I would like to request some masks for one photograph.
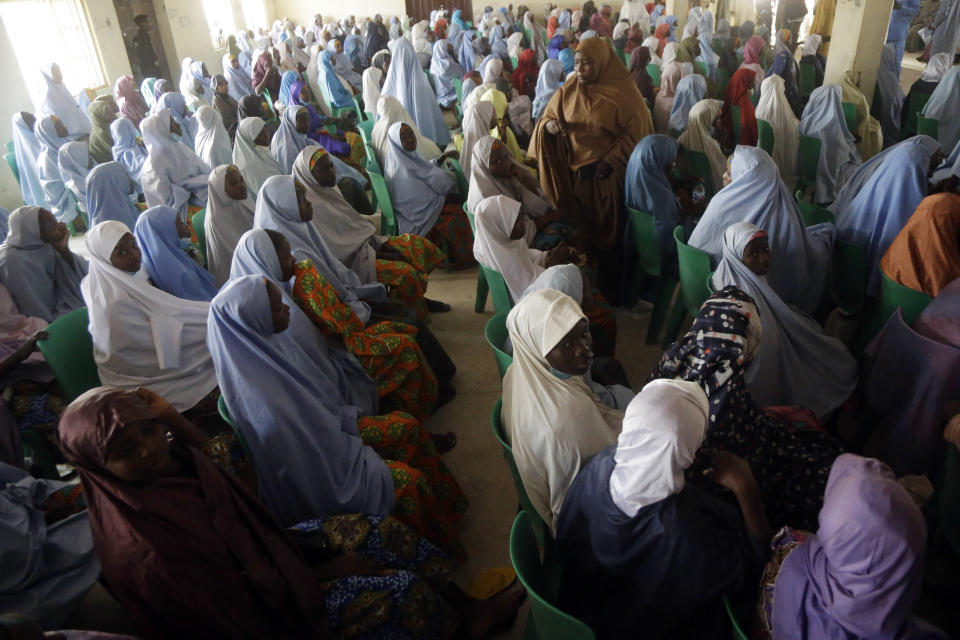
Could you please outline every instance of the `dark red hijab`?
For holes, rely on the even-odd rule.
[[[657,54],[662,57],[664,48],[668,42],[668,37],[672,26],[666,22],[655,28],[654,36],[658,39],[659,43]]]
[[[628,70],[630,74],[644,98],[652,103],[655,98],[654,83],[646,68],[652,58],[649,49],[645,46],[638,46],[633,51],[630,57]]]
[[[754,70],[742,66],[734,73],[727,88],[726,97],[722,112],[722,121],[732,137],[733,128],[730,105],[737,105],[740,109],[741,133],[739,141],[732,141],[737,144],[756,146],[758,141],[758,127],[756,119],[754,106],[750,99],[750,92],[754,87],[755,74]]]
[[[322,591],[296,548],[262,506],[239,482],[225,474],[199,451],[174,443],[171,454],[184,463],[184,474],[143,483],[122,482],[105,468],[107,453],[113,440],[129,424],[158,416],[137,392],[101,387],[88,391],[72,402],[62,416],[58,428],[61,447],[66,458],[78,469],[86,496],[94,542],[108,585],[145,638],[201,637],[212,638],[322,637]]]
[[[273,58],[270,52],[268,51],[263,53],[258,57],[252,72],[252,83],[253,87],[257,87],[263,80],[270,69],[274,64]],[[281,79],[278,72],[271,81],[264,87],[271,92],[271,97],[274,99],[278,98]]]
[[[539,71],[539,67],[537,63],[536,52],[531,49],[525,49],[519,54],[517,67],[513,72],[511,76],[511,81],[514,88],[518,93],[529,96],[532,100],[535,95],[536,87]]]

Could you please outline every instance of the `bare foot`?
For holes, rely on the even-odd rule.
[[[508,630],[512,627],[516,620],[518,610],[526,597],[526,591],[518,579],[513,584],[489,599],[481,600],[469,597],[458,588],[453,587],[459,594],[445,593],[462,616],[461,637],[471,640],[480,640]]]

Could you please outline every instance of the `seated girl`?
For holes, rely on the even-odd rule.
[[[456,268],[466,267],[473,263],[472,251],[473,239],[469,224],[461,206],[462,201],[456,191],[456,183],[444,170],[420,157],[417,152],[417,138],[412,128],[404,123],[395,122],[388,131],[388,142],[383,169],[392,204],[400,232],[426,237],[446,251],[449,262]]]
[[[822,418],[844,404],[857,385],[857,362],[841,341],[825,334],[822,328],[813,318],[788,306],[766,282],[766,275],[777,256],[772,256],[767,233],[751,223],[741,222],[729,226],[723,237],[723,257],[712,277],[713,290],[719,291],[729,286],[735,286],[754,300],[760,316],[763,338],[746,371],[746,382],[754,399],[762,406],[791,405],[806,407]]]
[[[172,137],[179,131],[179,127],[165,108],[153,115],[145,118],[140,125],[148,153],[148,158],[141,172],[141,183],[148,207],[165,205],[181,211],[192,205],[204,208],[207,198],[207,180],[210,170],[190,149]]]
[[[390,516],[325,514],[288,530],[282,529],[261,502],[234,477],[216,466],[200,449],[207,438],[181,416],[160,396],[145,389],[126,391],[102,387],[87,392],[71,404],[60,423],[60,441],[66,456],[78,469],[85,488],[94,545],[111,591],[142,634],[166,637],[319,637],[348,635],[359,628],[375,636],[399,635],[428,638],[482,638],[510,623],[524,592],[516,586],[485,602],[469,598],[450,581],[455,563],[445,554]],[[314,483],[314,491],[333,491],[331,486]]]
[[[271,136],[265,126],[264,120],[255,116],[242,118],[238,126],[233,152],[233,164],[238,167],[247,186],[252,192],[255,200],[265,181],[272,176],[281,175],[285,172],[270,151]]]
[[[171,91],[162,95],[158,100],[153,110],[154,115],[165,109],[169,111],[171,117],[176,123],[180,129],[176,134],[178,140],[191,150],[194,150],[194,142],[198,124],[191,111],[187,108],[184,95],[180,93]]]
[[[451,550],[457,549],[456,525],[468,503],[427,431],[412,415],[400,412],[378,415],[352,403],[349,381],[328,354],[326,343],[321,333],[289,330],[292,315],[302,315],[302,311],[284,304],[280,287],[262,276],[243,276],[231,281],[216,297],[211,305],[209,343],[227,407],[237,429],[244,435],[257,469],[260,496],[283,524],[291,525],[318,514],[360,513],[396,516],[430,540]],[[310,322],[301,316],[295,326]]]
[[[305,188],[314,213],[313,224],[336,259],[355,272],[364,284],[380,282],[387,286],[392,295],[405,303],[417,316],[421,322],[429,322],[429,310],[441,311],[450,308],[442,303],[431,304],[425,297],[429,273],[444,262],[445,255],[427,239],[406,234],[394,237],[381,236],[367,218],[358,213],[344,198],[336,187],[335,168],[327,151],[317,146],[308,146],[299,155],[293,166],[293,175]]]
[[[87,259],[72,253],[69,247],[69,232],[65,223],[57,221],[50,211],[36,206],[22,206],[11,212],[8,222],[9,232],[0,247],[0,281],[8,290],[19,312],[24,315],[40,318],[49,323],[68,312],[84,307],[80,292],[81,281],[89,270]]]
[[[134,185],[124,167],[118,162],[108,162],[95,166],[90,172],[87,179],[87,193],[86,210],[90,219],[91,226],[106,220],[117,220],[132,229],[140,212],[130,199],[133,194]]]
[[[960,196],[952,193],[941,193],[925,197],[886,251],[880,263],[881,272],[901,285],[923,292],[934,298],[948,285],[960,276],[960,247],[958,243],[960,228]]]
[[[67,189],[73,194],[76,204],[82,212],[86,210],[86,180],[93,163],[88,151],[88,145],[86,141],[72,141],[62,145],[57,154],[57,162],[62,181]]]
[[[371,134],[371,141],[381,167],[385,165],[389,145],[388,134],[389,129],[395,122],[401,122],[409,126],[415,133],[417,140],[416,150],[419,156],[428,161],[432,161],[442,157],[443,153],[436,143],[421,134],[410,115],[400,102],[394,97],[385,95],[380,97],[376,107],[377,118]]]
[[[77,201],[75,195],[65,185],[59,169],[58,156],[60,148],[69,142],[67,128],[54,116],[42,116],[36,121],[35,128],[36,137],[40,146],[40,152],[37,158],[37,174],[42,192],[42,202],[36,203],[44,206],[51,211],[56,219],[67,224],[81,225],[77,230],[82,230],[83,219],[73,222],[77,216]]]
[[[122,165],[132,181],[139,185],[141,172],[147,158],[147,152],[139,132],[129,119],[123,118],[117,118],[110,126],[111,136],[114,142],[111,152],[114,160]]]
[[[909,493],[897,482],[891,469],[879,461],[845,453],[836,459],[830,471],[816,534],[784,527],[771,542],[771,559],[762,576],[760,608],[762,627],[775,638],[946,638],[945,634],[911,614],[920,594],[927,534],[924,516]]]
[[[705,99],[692,106],[689,115],[687,128],[677,140],[685,150],[703,153],[707,158],[711,171],[712,193],[708,187],[708,195],[714,194],[724,187],[723,176],[727,168],[727,160],[718,140],[723,140],[723,135],[720,130],[722,125],[721,112],[723,102],[719,100]]]
[[[99,223],[85,235],[85,244],[92,258],[89,275],[81,282],[81,290],[90,316],[89,329],[92,339],[95,359],[101,381],[108,385],[130,390],[144,386],[164,396],[180,413],[193,408],[208,410],[217,384],[216,374],[206,342],[210,303],[179,298],[151,285],[146,271],[141,268],[141,252],[129,227],[113,220]]]
[[[651,637],[727,638],[729,626],[722,597],[741,591],[751,595],[763,565],[764,547],[771,535],[755,478],[745,460],[727,452],[713,453],[707,478],[733,492],[740,509],[692,484],[685,484],[684,474],[691,466],[710,426],[708,397],[697,383],[657,379],[646,385],[628,406],[617,444],[600,451],[578,473],[566,495],[557,525],[557,543],[563,569],[560,599],[562,608],[589,624],[600,638],[624,638],[640,627]]]
[[[137,221],[134,234],[142,256],[142,265],[154,286],[176,297],[191,300],[209,302],[218,290],[210,273],[196,262],[185,250],[190,246],[191,231],[179,212],[169,207],[159,206],[146,210]]]
[[[699,383],[710,399],[710,424],[702,449],[721,449],[742,457],[748,462],[757,480],[767,515],[775,528],[791,522],[809,526],[816,522],[829,469],[834,460],[842,451],[842,445],[823,431],[815,415],[800,407],[772,407],[761,409],[754,401],[745,380],[745,372],[761,345],[763,334],[760,316],[752,299],[734,286],[723,289],[705,302],[688,333],[666,350],[650,379],[686,380]],[[686,474],[691,478],[702,478],[702,464]]]
[[[576,236],[575,230],[562,213],[556,209],[546,200],[539,183],[526,168],[515,161],[505,145],[491,136],[485,135],[476,142],[473,148],[473,159],[470,166],[470,186],[467,201],[468,210],[475,211],[482,199],[501,195],[521,203],[521,213],[523,218],[534,223],[537,232],[532,244],[536,249],[548,250]]]
[[[545,289],[534,292],[520,300],[507,317],[507,325],[515,357],[503,379],[502,419],[524,487],[534,507],[551,530],[555,531],[566,493],[583,463],[598,452],[614,444],[620,431],[623,412],[604,405],[585,383],[583,376],[589,370],[593,354],[588,321],[576,301],[559,291]]]
[[[438,103],[445,109],[450,109],[457,100],[457,94],[453,80],[461,78],[463,74],[463,70],[457,60],[453,45],[447,39],[439,39],[432,46],[432,57],[429,69],[437,94]]]
[[[208,202],[204,219],[204,228],[207,253],[207,268],[213,276],[215,286],[219,288],[229,279],[231,264],[237,243],[243,234],[253,228],[255,204],[249,193],[239,168],[235,164],[217,166],[211,173],[208,182]]]
[[[325,116],[319,113],[311,100],[308,85],[298,78],[290,87],[290,106],[301,106],[307,111],[309,122],[307,134],[309,138],[335,155],[348,159],[353,155],[353,149],[351,144],[339,138],[340,134],[336,138],[327,131],[327,126],[332,124],[336,125],[341,123],[341,119]],[[360,141],[361,147],[364,142]]]
[[[826,62],[826,58],[823,54],[819,53],[819,49],[822,42],[822,36],[812,33],[807,35],[802,48],[800,64],[809,64],[814,67],[815,81],[815,88],[819,87],[823,84]]]
[[[857,140],[856,135],[848,130],[842,107],[842,90],[836,83],[819,87],[812,92],[803,111],[798,130],[799,135],[819,139],[821,143],[821,150],[817,167],[817,174],[813,195],[813,203],[828,203],[833,202],[851,175],[862,162],[856,144]]]

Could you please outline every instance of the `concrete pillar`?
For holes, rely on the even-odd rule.
[[[690,0],[667,0],[666,5],[666,9],[663,15],[675,15],[678,19],[677,25],[674,31],[674,34],[679,42],[684,29],[688,13],[691,6]]]
[[[854,81],[866,97],[868,104],[872,101],[879,67],[893,5],[893,0],[837,0],[836,10],[833,24],[824,82],[828,84],[841,82],[846,71],[852,70]]]

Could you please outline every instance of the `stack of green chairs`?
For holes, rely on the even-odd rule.
[[[205,209],[201,209],[193,215],[192,220],[193,229],[198,241],[199,248],[204,262],[204,266],[208,265],[208,261],[207,246],[205,236]]]
[[[646,344],[652,344],[657,341],[664,321],[667,317],[670,305],[677,282],[676,278],[665,276],[662,271],[658,237],[653,217],[650,213],[635,210],[627,206],[628,216],[637,256],[637,271],[628,302],[633,303],[638,296],[644,280],[651,278],[658,280],[653,310],[646,337]]]
[[[799,158],[798,175],[799,177],[797,186],[801,192],[807,188],[815,187],[817,176],[817,172],[822,144],[821,140],[818,138],[800,135],[798,142],[798,152]]]
[[[930,98],[930,94],[911,91],[904,109],[906,110],[907,119],[904,128],[904,138],[914,136],[917,132],[917,127],[918,115],[923,109]]]
[[[758,118],[757,117],[758,133],[758,146],[766,152],[772,157],[775,143],[775,136],[772,126],[768,121]]]
[[[939,139],[938,131],[939,121],[936,119],[926,117],[919,113],[917,113],[917,135],[926,135],[936,140]]]
[[[815,68],[812,64],[801,62],[799,65],[799,82],[798,87],[801,95],[805,97],[809,96],[816,88],[816,72]]]
[[[394,236],[399,235],[398,227],[387,187],[382,176],[376,173],[368,173],[375,200],[374,206],[380,209],[381,217],[381,233],[390,236]]]
[[[711,262],[708,254],[685,243],[683,226],[677,226],[674,230],[674,237],[677,249],[680,281],[680,293],[678,303],[674,308],[672,317],[667,332],[665,344],[671,342],[679,330],[685,315],[696,317],[702,305],[710,295],[707,285],[707,280],[711,271]]]
[[[512,363],[512,356],[503,350],[508,337],[508,332],[505,324],[508,313],[503,312],[498,312],[493,315],[487,323],[484,331],[486,340],[493,352],[501,381],[507,369]]]
[[[847,126],[848,129],[851,133],[856,131],[857,122],[856,107],[853,103],[846,103],[842,103],[842,108]]]

